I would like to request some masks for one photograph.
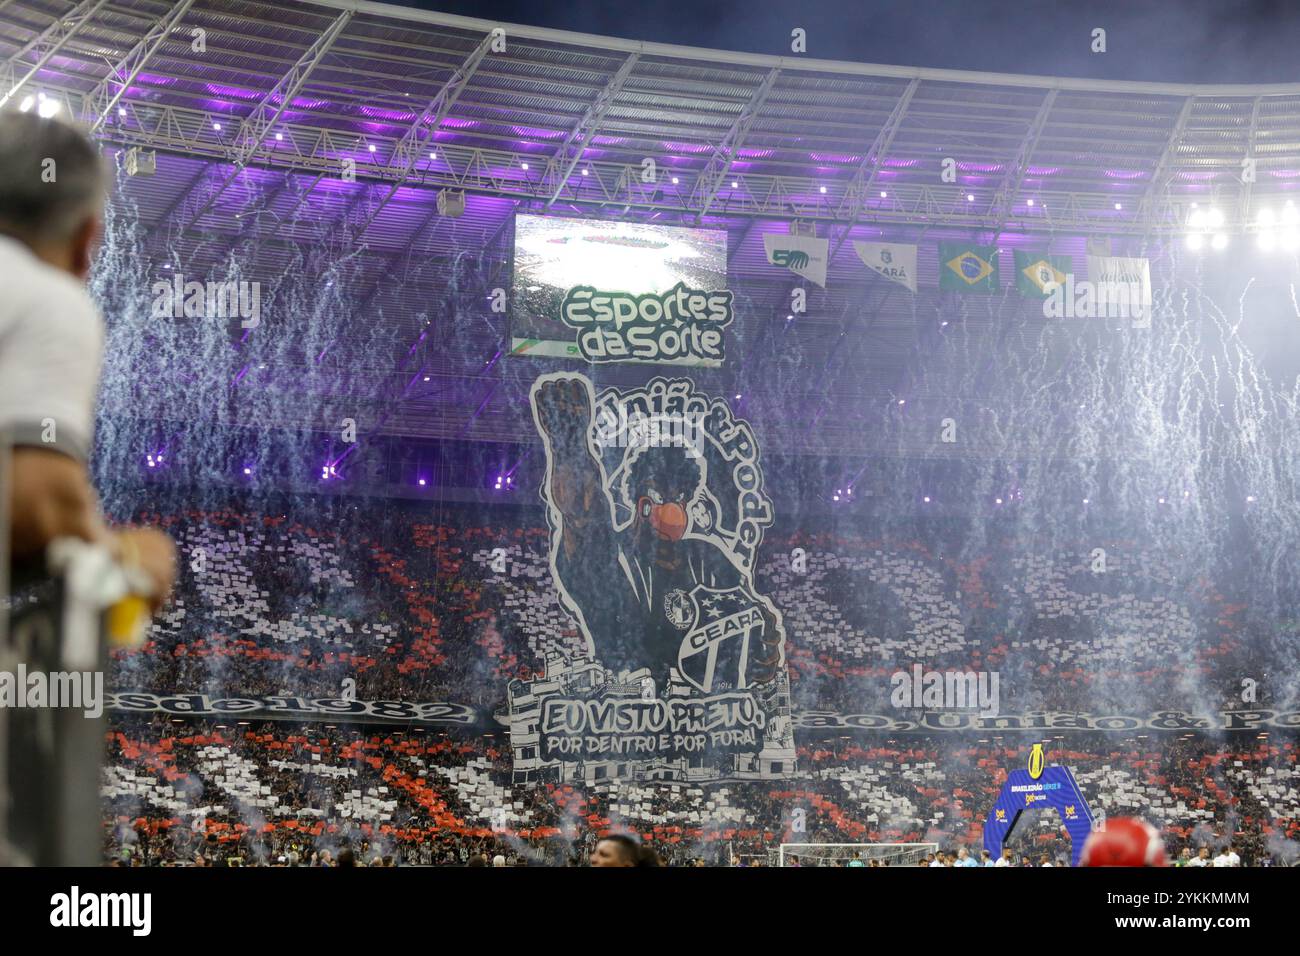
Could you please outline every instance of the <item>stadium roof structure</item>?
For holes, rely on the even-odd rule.
[[[0,107],[33,96],[53,97],[110,146],[158,151],[156,174],[123,179],[121,191],[136,207],[153,253],[212,268],[237,248],[255,249],[261,263],[290,262],[288,246],[325,234],[365,263],[366,284],[357,309],[381,311],[411,343],[420,343],[430,284],[388,281],[418,259],[449,263],[469,248],[500,249],[473,293],[507,280],[509,227],[517,211],[631,217],[727,229],[731,274],[769,283],[772,319],[785,319],[791,285],[767,264],[762,236],[808,220],[831,238],[830,282],[787,340],[820,376],[818,404],[848,406],[897,393],[917,344],[916,308],[882,290],[850,353],[843,342],[861,314],[866,277],[848,239],[945,234],[1066,245],[1096,234],[1133,247],[1183,231],[1192,202],[1219,208],[1228,231],[1249,232],[1258,209],[1284,201],[1300,187],[1300,85],[1212,86],[1117,82],[908,68],[671,46],[493,22],[352,0],[0,0]],[[371,423],[397,435],[515,441],[527,430],[517,388],[501,388],[493,370],[506,332],[490,316],[475,331],[482,356],[472,373],[421,348],[347,360],[370,367]],[[785,395],[781,426],[811,451],[863,450],[860,422],[812,438]],[[739,392],[756,372],[757,339],[731,369],[713,376]],[[440,215],[436,196],[448,188],[468,194],[463,216]],[[295,384],[300,369],[269,370]],[[957,181],[942,178],[949,159]]]
[[[350,157],[359,179],[401,186],[446,187],[533,203],[823,220],[836,223],[925,223],[989,229],[1139,233],[1182,227],[1181,210],[1193,200],[1215,201],[1231,226],[1247,224],[1255,203],[1290,191],[1300,179],[1300,86],[1197,86],[973,73],[759,55],[630,41],[472,19],[355,0],[0,0],[0,98],[29,86],[68,97],[71,111],[98,125],[105,139],[198,158],[333,177]],[[355,215],[373,223],[393,194],[384,191]],[[642,162],[652,157],[665,174],[644,182]],[[191,50],[193,29],[206,30],[206,53]],[[941,181],[944,159],[953,160],[958,182]],[[1242,176],[1246,159],[1254,160],[1254,176]]]

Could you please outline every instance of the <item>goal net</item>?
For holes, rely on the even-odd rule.
[[[848,843],[838,844],[816,843],[782,843],[779,849],[778,866],[819,866],[840,867],[849,866],[855,858],[863,865],[917,866],[927,855],[937,853],[938,843]]]

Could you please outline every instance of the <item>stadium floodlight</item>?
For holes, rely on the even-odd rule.
[[[1221,251],[1227,247],[1229,240],[1227,233],[1222,231],[1225,221],[1224,213],[1218,208],[1201,209],[1194,203],[1187,219],[1186,243],[1188,248],[1195,251],[1204,249],[1207,245],[1217,251]]]
[[[31,110],[32,106],[36,103],[35,98],[31,95],[24,97],[19,106],[19,112],[25,113]]]
[[[1286,252],[1294,252],[1300,245],[1300,210],[1297,210],[1292,201],[1288,201],[1276,218],[1280,220],[1281,227],[1274,232],[1274,215],[1271,210],[1261,210],[1257,217],[1259,229],[1261,248],[1264,247],[1264,236],[1266,232],[1274,236],[1276,242]]]

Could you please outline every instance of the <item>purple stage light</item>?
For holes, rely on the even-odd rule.
[[[420,487],[424,487],[427,483],[425,478],[419,478],[417,483]]]

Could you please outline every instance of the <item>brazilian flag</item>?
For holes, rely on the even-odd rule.
[[[997,249],[992,246],[984,246],[958,241],[940,241],[939,249],[940,290],[988,293],[995,293],[1000,287]]]
[[[1053,285],[1064,285],[1068,274],[1072,272],[1072,262],[1068,256],[1064,256],[1017,250],[1014,254],[1016,274],[1016,288],[1021,295],[1032,298],[1046,298]]]

